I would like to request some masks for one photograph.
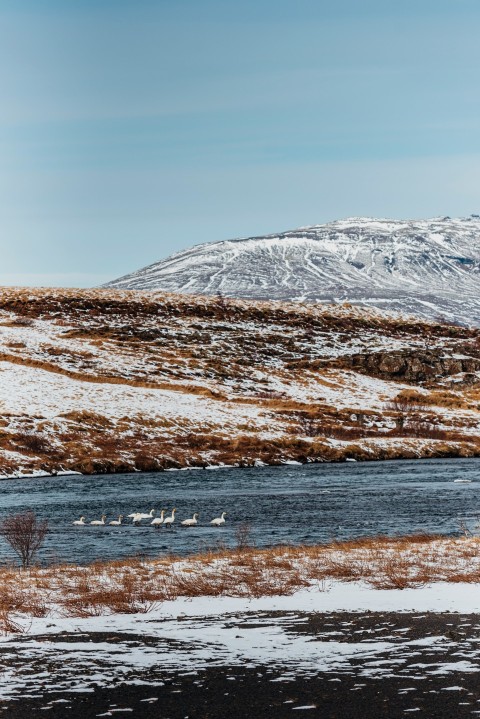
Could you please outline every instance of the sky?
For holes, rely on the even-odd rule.
[[[95,286],[198,243],[270,233],[358,215],[404,219],[443,215],[462,216],[480,212],[480,42],[480,2],[476,0],[247,0],[74,0],[0,0],[0,285]]]

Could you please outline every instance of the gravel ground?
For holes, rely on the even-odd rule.
[[[371,655],[351,655],[342,670],[297,672],[290,667],[282,668],[282,657],[277,657],[275,666],[249,665],[213,666],[197,671],[166,671],[160,666],[150,667],[130,678],[129,682],[112,677],[108,687],[96,684],[93,676],[86,692],[49,690],[47,680],[37,687],[26,679],[25,693],[0,703],[0,714],[11,719],[23,719],[28,717],[85,718],[100,716],[136,716],[144,718],[180,719],[243,719],[249,717],[280,719],[297,715],[351,719],[378,719],[382,717],[423,717],[443,719],[480,715],[480,615],[448,613],[407,614],[401,613],[303,613],[263,612],[256,615],[243,615],[236,620],[239,630],[246,622],[254,637],[256,616],[259,630],[268,623],[287,622],[289,633],[307,635],[311,641],[332,642],[348,645],[362,643],[368,648],[373,643],[385,642],[386,649]],[[6,670],[17,665],[18,658],[10,645],[0,647],[0,664],[5,682]],[[125,636],[109,633],[91,633],[87,641],[116,643],[125,641]],[[151,636],[129,636],[127,640],[152,646]],[[61,642],[80,642],[79,636],[63,634]],[[50,667],[47,662],[43,668],[45,673],[59,671],[58,666]],[[33,637],[39,642],[53,640],[50,635]]]

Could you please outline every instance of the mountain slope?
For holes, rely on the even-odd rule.
[[[107,284],[108,287],[145,290],[160,289],[174,292],[212,295],[220,293],[232,297],[297,301],[348,301],[355,304],[415,314],[428,319],[444,318],[449,321],[478,325],[480,316],[480,216],[473,215],[462,219],[438,218],[429,220],[401,221],[354,218],[272,235],[198,245]]]
[[[307,305],[115,290],[0,289],[0,478],[18,472],[77,470],[84,473],[224,464],[248,464],[411,457],[480,455],[480,330],[413,321],[355,307]]]

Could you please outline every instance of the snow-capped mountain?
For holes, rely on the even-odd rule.
[[[443,319],[474,325],[480,325],[480,215],[454,219],[446,217],[425,220],[399,221],[365,218],[353,218],[276,234],[197,245],[109,283],[105,286],[129,289],[154,290],[211,295],[220,293],[231,297],[301,301],[339,301],[414,314],[431,319]]]

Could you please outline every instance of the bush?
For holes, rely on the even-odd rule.
[[[48,520],[38,520],[34,512],[29,510],[15,515],[11,515],[4,519],[0,525],[0,533],[20,559],[22,568],[27,568],[32,562],[41,546],[42,546],[48,531]]]
[[[48,451],[50,447],[49,443],[43,435],[33,432],[20,432],[15,435],[16,442],[23,448],[29,451],[37,453],[44,453]]]
[[[385,405],[387,409],[398,412],[412,412],[423,411],[427,409],[427,403],[424,396],[414,390],[403,390],[394,398]]]

